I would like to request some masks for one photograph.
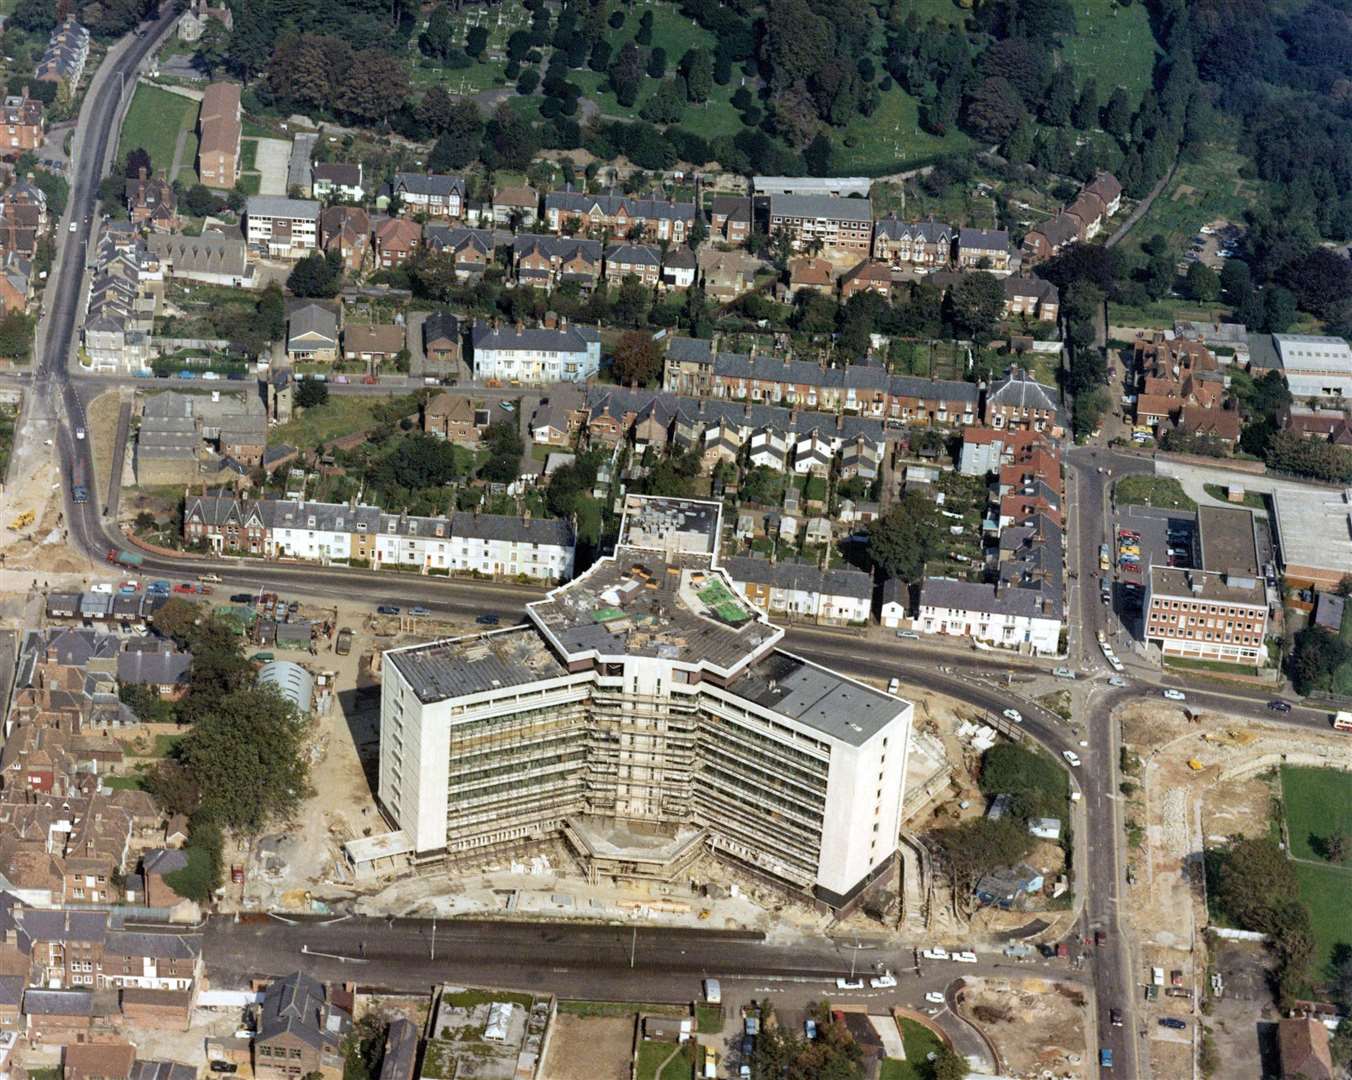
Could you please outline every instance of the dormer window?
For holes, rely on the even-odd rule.
[[[410,535],[416,535],[418,530],[416,521],[410,521],[408,524],[408,530]]]
[[[316,525],[316,515],[309,515],[307,519],[307,524],[309,528],[313,529]]]

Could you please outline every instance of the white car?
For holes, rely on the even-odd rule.
[[[888,693],[892,695],[896,695],[899,693],[900,685],[900,679],[894,676],[890,681],[888,687]]]
[[[81,427],[77,427],[75,433],[76,440],[84,440],[86,436],[85,428]]]
[[[77,230],[77,222],[71,221],[68,228],[70,233],[75,233]]]
[[[1017,724],[1023,724],[1023,718],[1021,714],[1017,709],[1010,708],[1003,710],[1002,716]]]
[[[1065,749],[1062,753],[1063,758],[1073,767],[1079,767],[1081,764],[1081,758],[1073,751]]]
[[[836,979],[836,985],[838,990],[858,990],[863,989],[864,983],[862,979],[849,979],[841,977]]]
[[[1119,673],[1124,671],[1124,664],[1115,656],[1109,656],[1108,661],[1110,666],[1114,671]]]
[[[951,958],[954,962],[972,964],[978,963],[978,956],[973,952],[967,950],[962,952],[957,952],[952,954]]]
[[[1051,672],[1055,677],[1070,680],[1076,679],[1076,675],[1074,671],[1067,667],[1057,667]]]
[[[107,583],[96,583],[91,585],[89,590],[91,593],[104,594],[110,594],[114,591],[112,585]]]
[[[945,999],[943,993],[935,991],[925,993],[925,1002],[933,1004],[945,1004]]]
[[[892,988],[897,986],[897,981],[895,977],[890,974],[885,974],[870,979],[870,986],[875,989],[883,989]]]
[[[1108,679],[1108,685],[1118,688],[1125,687],[1127,684],[1127,680],[1117,675],[1114,675]]]
[[[1186,695],[1182,692],[1171,688],[1162,691],[1162,696],[1166,699],[1173,701],[1186,701]]]
[[[935,948],[931,949],[925,949],[921,951],[922,958],[933,960],[949,960],[949,953],[943,948]]]

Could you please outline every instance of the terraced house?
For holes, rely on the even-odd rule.
[[[320,503],[302,500],[251,500],[222,490],[211,494],[190,495],[185,499],[184,539],[207,544],[214,552],[247,551],[270,558],[383,567],[393,565],[430,573],[473,572],[487,575],[522,576],[541,581],[563,581],[572,575],[575,537],[568,521],[460,512],[444,518],[390,513],[373,506],[348,503]]]
[[[512,241],[513,269],[518,283],[548,289],[564,284],[571,283],[588,290],[594,287],[601,276],[603,264],[603,250],[600,241],[538,234],[520,234]]]
[[[434,217],[459,218],[463,216],[466,189],[464,178],[460,176],[401,172],[382,190],[377,200],[377,209],[386,209],[394,199],[398,199],[403,213],[410,214],[422,213]]]
[[[641,227],[642,240],[652,242],[668,241],[675,244],[684,243],[695,220],[696,209],[693,203],[678,202],[653,195],[645,197],[626,196],[615,192],[593,195],[568,188],[547,194],[544,200],[544,220],[550,230],[557,233],[575,229],[599,234],[603,233],[625,238]]]
[[[704,851],[751,869],[763,878],[826,909],[849,910],[895,865],[912,705],[781,650],[783,631],[741,597],[716,561],[722,511],[719,503],[629,496],[615,553],[600,560],[583,576],[526,607],[527,625],[387,651],[381,713],[379,797],[417,863],[429,866],[556,838],[569,846],[591,875],[652,882],[676,880]]]
[[[957,232],[952,226],[934,221],[908,223],[898,220],[894,214],[875,223],[872,253],[873,258],[899,268],[925,267],[940,268],[948,266],[952,260]]]

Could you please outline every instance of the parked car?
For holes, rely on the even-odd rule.
[[[180,583],[173,584],[172,591],[177,594],[193,594],[195,590],[194,586],[189,583]]]
[[[859,990],[864,988],[864,983],[862,979],[849,979],[842,977],[836,979],[836,985],[838,990]]]
[[[417,617],[425,617],[431,614],[430,609],[420,605],[410,609],[410,615]]]
[[[397,606],[385,604],[377,605],[377,613],[383,615],[398,615],[401,609]]]
[[[499,624],[500,620],[498,614],[488,613],[477,615],[475,620],[476,624],[490,626],[494,626]]]
[[[1115,675],[1109,678],[1108,683],[1111,687],[1120,688],[1127,686],[1127,680],[1120,676]]]
[[[255,599],[254,594],[248,593],[239,593],[231,595],[230,599],[233,604],[253,604]]]
[[[932,1004],[944,1004],[946,1000],[943,993],[936,991],[932,991],[925,994],[925,1001]]]
[[[1162,696],[1166,699],[1173,701],[1186,701],[1186,696],[1182,691],[1170,688],[1162,691]]]
[[[1094,931],[1094,943],[1096,947],[1103,947],[1106,943],[1106,934],[1103,930],[1099,929]]]
[[[805,1020],[804,1028],[806,1039],[810,1041],[815,1040],[817,1036],[817,1026],[814,1019],[809,1018]]]
[[[897,979],[889,973],[884,974],[870,979],[870,986],[875,989],[883,989],[892,988],[897,986]]]
[[[923,949],[921,952],[922,957],[926,959],[937,960],[949,960],[949,953],[945,949],[938,947],[929,949]]]
[[[1123,1026],[1123,1015],[1120,1009],[1114,1008],[1110,1010],[1110,1021],[1113,1026],[1119,1027]]]
[[[1013,708],[1008,708],[1002,711],[1002,716],[1017,724],[1023,724],[1023,718],[1020,712]]]
[[[900,639],[913,640],[919,640],[920,636],[918,632],[911,630],[897,630],[896,637]]]
[[[1292,707],[1290,703],[1279,699],[1275,699],[1267,703],[1268,710],[1284,713],[1289,713]]]
[[[1160,1026],[1176,1030],[1182,1030],[1186,1029],[1187,1025],[1185,1021],[1181,1019],[1173,1017],[1164,1017],[1159,1019]]]
[[[1052,673],[1055,677],[1063,679],[1072,680],[1076,679],[1076,675],[1074,671],[1067,667],[1062,666],[1053,669]]]
[[[1073,751],[1065,749],[1062,753],[1063,758],[1073,767],[1079,767],[1081,764],[1081,758]]]
[[[973,964],[978,963],[978,957],[973,951],[963,951],[961,952],[956,952],[951,955],[951,960],[958,963],[962,963]]]
[[[889,682],[888,689],[888,694],[896,695],[899,693],[900,685],[900,679],[894,676]]]

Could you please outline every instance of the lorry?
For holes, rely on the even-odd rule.
[[[105,561],[113,565],[136,568],[141,567],[145,557],[138,553],[113,548],[108,550]]]

